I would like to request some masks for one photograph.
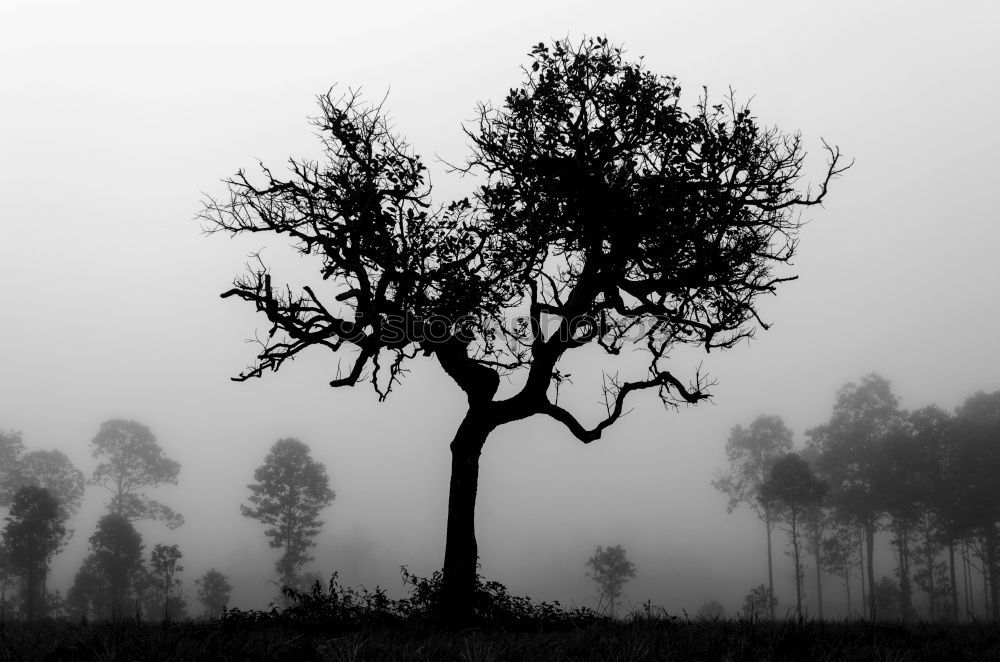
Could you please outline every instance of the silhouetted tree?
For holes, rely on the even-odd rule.
[[[34,485],[44,488],[59,503],[64,521],[77,512],[85,490],[85,478],[83,473],[75,467],[65,454],[57,450],[36,450],[25,453],[20,459],[20,480],[23,485]]]
[[[828,572],[843,579],[846,595],[846,617],[851,618],[852,606],[851,579],[853,575],[853,569],[860,539],[857,528],[850,525],[841,525],[834,530],[832,536],[823,539],[821,543],[822,547],[821,563],[823,568]]]
[[[46,489],[36,486],[24,486],[15,495],[3,531],[3,541],[8,553],[8,563],[22,581],[23,614],[29,621],[45,614],[45,584],[49,569],[49,562],[61,550],[66,531],[59,503]]]
[[[628,560],[626,551],[619,545],[607,548],[597,547],[593,556],[587,562],[587,566],[592,570],[586,574],[597,583],[600,591],[599,602],[599,611],[603,605],[611,617],[615,617],[616,607],[624,586],[636,573],[634,564]]]
[[[142,561],[142,552],[143,546],[141,536],[127,519],[118,513],[109,513],[100,518],[97,529],[90,539],[93,558],[92,567],[101,585],[97,593],[108,600],[97,611],[114,619],[120,618],[126,613],[127,601],[134,587],[134,582],[143,570]]]
[[[402,138],[392,133],[381,107],[365,106],[356,95],[320,97],[322,116],[316,120],[324,148],[324,161],[293,160],[288,180],[265,168],[259,185],[240,171],[228,183],[229,198],[208,201],[202,214],[211,232],[287,234],[302,253],[320,257],[322,290],[304,287],[300,294],[276,283],[262,260],[222,295],[251,302],[272,326],[253,363],[237,380],[261,377],[313,346],[354,353],[330,386],[351,386],[368,377],[381,400],[404,375],[408,358],[432,355],[468,398],[468,409],[451,444],[452,462],[441,604],[447,619],[459,620],[471,613],[478,557],[474,521],[480,455],[487,437],[496,427],[536,415],[552,417],[583,443],[593,442],[621,416],[630,392],[653,389],[665,404],[694,403],[708,397],[706,381],[698,374],[687,384],[665,368],[663,358],[678,344],[727,349],[752,334],[759,317],[754,301],[789,278],[775,275],[773,268],[793,258],[800,208],[823,201],[830,178],[842,171],[836,149],[814,198],[795,191],[805,158],[799,137],[760,127],[748,109],[732,101],[712,106],[704,98],[689,112],[681,108],[676,80],[647,71],[642,62],[626,62],[620,49],[601,38],[534,46],[524,85],[511,90],[500,106],[481,104],[475,125],[466,131],[474,149],[464,171],[486,177],[473,199],[432,207],[425,165]],[[590,427],[555,400],[555,387],[565,380],[558,364],[568,351],[587,346],[615,355],[632,343],[647,350],[648,362],[642,376],[628,381],[605,373],[603,419]],[[502,377],[518,377],[516,394],[497,398]]]
[[[197,598],[204,608],[204,616],[209,617],[218,617],[229,602],[232,588],[227,576],[213,568],[204,573],[196,582],[197,588]]]
[[[74,581],[68,592],[66,601],[69,617],[82,622],[102,616],[110,603],[107,584],[102,578],[97,565],[97,557],[91,553],[84,560],[74,577]]]
[[[820,502],[827,490],[826,484],[814,475],[806,462],[797,453],[788,453],[774,463],[768,480],[760,487],[760,500],[772,502],[776,514],[785,525],[785,529],[789,534],[795,573],[796,589],[796,615],[801,618],[803,566],[801,558],[802,530],[807,513]]]
[[[157,544],[152,550],[150,560],[150,568],[155,581],[156,585],[162,593],[162,620],[169,621],[171,616],[171,598],[180,597],[170,593],[175,589],[180,589],[181,581],[176,575],[183,571],[183,567],[178,562],[183,556],[176,544],[171,545]],[[175,612],[174,616],[179,618],[180,614]]]
[[[112,419],[104,422],[91,443],[93,448],[92,455],[100,461],[90,482],[102,486],[113,495],[108,504],[109,511],[120,515],[129,521],[148,519],[163,520],[171,529],[183,525],[183,517],[168,507],[148,497],[142,489],[169,483],[176,484],[180,467],[179,463],[166,457],[156,438],[146,426],[131,420]]]
[[[331,504],[335,496],[329,485],[329,480],[324,465],[311,457],[308,446],[293,437],[278,441],[272,446],[264,462],[254,473],[256,483],[248,485],[251,495],[248,499],[250,505],[241,505],[242,515],[259,521],[266,526],[265,532],[272,548],[283,550],[276,564],[277,573],[282,586],[295,587],[298,572],[304,564],[312,560],[307,552],[314,544],[313,539],[319,532],[322,522],[318,517],[321,510]]]
[[[817,465],[819,474],[831,487],[829,501],[841,521],[857,523],[863,529],[867,560],[866,566],[869,615],[874,605],[872,596],[876,590],[874,575],[874,553],[875,535],[885,511],[875,483],[881,442],[889,432],[899,426],[901,414],[898,407],[898,401],[887,380],[874,373],[864,377],[859,384],[848,383],[838,391],[830,420],[825,424],[809,430],[810,445],[818,451]]]
[[[22,486],[20,476],[20,458],[24,450],[21,432],[11,430],[5,431],[0,429],[0,507],[9,508],[17,491]]]
[[[726,509],[729,513],[742,504],[747,505],[765,525],[767,539],[768,587],[773,595],[773,571],[772,534],[774,523],[772,503],[760,500],[760,488],[767,480],[774,462],[792,450],[792,434],[780,417],[761,415],[746,428],[734,426],[726,445],[726,452],[729,465],[728,471],[716,477],[712,484],[730,498]],[[772,610],[770,616],[773,620],[775,616]]]
[[[981,560],[983,577],[986,588],[988,614],[993,619],[1000,618],[1000,553],[998,549],[998,527],[1000,523],[1000,465],[1000,400],[1000,390],[990,394],[980,392],[970,397],[956,410],[955,433],[959,441],[950,475],[958,479],[954,487],[956,501],[951,511],[954,518],[960,518],[969,538],[970,547],[974,549]]]
[[[774,613],[778,601],[771,590],[765,584],[760,584],[750,590],[744,599],[741,615],[745,618],[760,618]]]

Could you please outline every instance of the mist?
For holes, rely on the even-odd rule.
[[[466,161],[477,102],[501,104],[536,43],[603,35],[655,73],[678,77],[684,109],[695,106],[704,86],[713,103],[729,94],[749,103],[762,124],[800,135],[808,155],[801,185],[823,180],[826,139],[855,164],[832,184],[823,206],[804,209],[797,253],[781,274],[798,276],[758,306],[770,328],[723,352],[681,348],[669,355],[670,370],[686,381],[699,371],[714,380],[710,400],[666,409],[652,393],[631,394],[627,413],[594,442],[584,445],[553,420],[535,416],[495,430],[482,452],[475,516],[481,573],[520,595],[596,607],[597,586],[585,573],[596,547],[623,546],[637,571],[622,593],[626,608],[649,601],[672,613],[693,612],[713,599],[735,614],[749,590],[768,581],[763,527],[746,507],[727,514],[727,498],[711,483],[727,466],[725,447],[733,428],[765,414],[781,416],[803,450],[807,431],[829,421],[839,388],[875,372],[887,379],[905,411],[936,405],[951,413],[975,393],[1000,391],[1000,349],[992,338],[1000,320],[1000,231],[994,203],[1000,130],[996,122],[999,7],[982,2],[950,7],[928,3],[618,3],[513,3],[498,11],[454,2],[386,4],[379,9],[309,1],[278,9],[258,2],[175,3],[161,11],[127,4],[13,0],[0,7],[0,189],[4,202],[0,217],[0,430],[20,431],[26,451],[59,449],[90,479],[98,463],[90,444],[106,419],[136,420],[149,428],[166,456],[180,464],[177,482],[144,490],[185,517],[176,530],[149,519],[135,522],[146,548],[176,543],[183,553],[182,592],[196,614],[195,579],[214,567],[233,583],[231,606],[258,609],[278,599],[272,550],[260,522],[241,515],[255,472],[278,439],[299,438],[325,468],[334,493],[304,570],[404,595],[399,566],[425,577],[441,568],[444,555],[452,440],[464,414],[465,396],[433,357],[419,355],[384,403],[367,383],[333,389],[338,357],[314,347],[261,379],[232,381],[257,355],[249,340],[269,327],[249,303],[219,298],[258,250],[276,276],[294,287],[319,282],[316,262],[295,254],[285,237],[205,235],[197,217],[208,197],[225,196],[224,177],[322,154],[316,136],[317,94],[355,89],[388,111],[394,127],[428,163],[436,202],[468,197],[481,182],[448,168]],[[47,589],[68,592],[111,495],[88,483],[66,547],[53,559]],[[600,353],[584,351],[564,364],[573,379],[560,390],[560,402],[592,426],[604,416]],[[775,531],[775,592],[783,610],[794,601],[794,578],[784,535]],[[877,576],[892,575],[894,563],[886,533],[880,533]],[[828,611],[836,614],[842,597],[837,578],[827,577]]]

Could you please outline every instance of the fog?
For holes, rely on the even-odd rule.
[[[274,597],[274,560],[260,524],[239,515],[255,470],[277,438],[298,437],[326,467],[335,492],[308,569],[401,594],[400,564],[423,576],[439,568],[443,557],[451,439],[464,412],[464,396],[433,359],[417,358],[402,383],[382,404],[369,385],[331,390],[337,358],[317,348],[259,380],[230,382],[255,356],[246,340],[267,324],[248,304],[220,297],[254,251],[263,248],[277,278],[299,285],[314,281],[315,265],[291,255],[282,238],[205,236],[196,217],[206,196],[225,193],[221,179],[261,161],[277,169],[290,157],[317,156],[316,96],[336,85],[385,102],[395,127],[430,164],[437,202],[470,194],[477,181],[449,174],[443,162],[462,162],[468,151],[462,127],[473,119],[478,101],[499,101],[519,80],[531,45],[556,38],[606,34],[654,72],[677,76],[689,108],[705,86],[716,101],[731,87],[765,124],[800,132],[809,155],[805,180],[817,181],[824,167],[823,138],[856,162],[831,188],[826,204],[806,210],[797,257],[785,273],[799,276],[760,307],[772,328],[729,351],[673,353],[670,370],[687,380],[698,366],[716,380],[712,401],[671,411],[643,393],[630,400],[633,411],[587,446],[551,420],[537,417],[498,429],[485,445],[476,514],[482,574],[531,597],[593,607],[596,590],[584,566],[596,546],[623,545],[638,573],[625,588],[626,601],[692,611],[713,598],[735,612],[749,588],[767,581],[763,528],[748,509],[726,514],[726,498],[709,484],[724,464],[729,429],[765,413],[781,415],[802,446],[805,431],[828,420],[837,388],[874,370],[888,379],[907,410],[934,403],[950,411],[975,392],[1000,390],[997,189],[1000,7],[992,3],[634,2],[513,2],[491,11],[457,2],[360,4],[327,3],[177,2],[158,10],[136,3],[7,0],[0,8],[0,352],[0,429],[20,430],[27,449],[60,449],[89,477],[96,463],[88,445],[106,418],[136,419],[151,428],[167,456],[181,463],[179,482],[150,492],[187,519],[176,531],[152,521],[137,524],[148,550],[158,542],[179,544],[189,604],[195,578],[212,566],[231,576],[236,606],[261,607]],[[68,589],[109,495],[89,485],[66,548],[54,561],[48,588]],[[566,401],[587,422],[601,419],[600,355],[576,359]],[[776,593],[784,606],[793,600],[792,569],[776,533]]]

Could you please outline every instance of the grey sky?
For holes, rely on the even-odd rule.
[[[252,472],[277,437],[298,436],[326,463],[337,494],[317,554],[319,568],[341,568],[350,581],[391,583],[400,562],[427,573],[441,563],[449,460],[446,447],[461,415],[462,396],[433,363],[422,361],[388,402],[379,405],[369,386],[336,391],[326,387],[336,363],[319,350],[256,383],[228,382],[253,356],[245,340],[262,324],[247,305],[217,299],[252,251],[266,244],[294,283],[310,277],[306,265],[285,259],[279,243],[262,237],[251,243],[201,236],[195,216],[203,193],[221,193],[219,179],[260,160],[277,168],[290,155],[315,155],[318,146],[306,118],[316,113],[315,96],[333,85],[361,87],[373,101],[385,96],[396,127],[424,157],[461,161],[466,154],[462,123],[473,118],[476,101],[501,100],[534,42],[604,33],[660,73],[676,75],[692,105],[705,85],[716,100],[731,86],[764,123],[803,133],[813,175],[823,166],[822,137],[839,146],[857,165],[833,185],[826,208],[809,210],[793,272],[801,276],[763,306],[773,328],[734,350],[705,357],[678,352],[673,370],[684,375],[700,362],[719,382],[713,403],[666,414],[652,398],[636,398],[636,411],[588,448],[551,422],[531,421],[502,430],[486,446],[478,512],[481,552],[486,573],[539,597],[582,599],[584,563],[594,546],[622,543],[640,570],[628,596],[696,609],[702,596],[730,602],[765,578],[761,534],[751,514],[725,515],[723,498],[708,485],[731,426],[764,413],[780,413],[802,441],[804,430],[827,418],[836,388],[873,370],[887,376],[908,409],[935,402],[950,409],[975,391],[1000,389],[1000,352],[995,341],[1000,315],[1000,224],[997,220],[1000,84],[999,5],[994,3],[854,2],[517,2],[494,5],[464,3],[178,2],[166,4],[5,0],[0,7],[0,348],[0,428],[21,429],[30,448],[60,448],[90,473],[88,442],[106,417],[134,418],[150,426],[167,452],[182,464],[181,483],[159,495],[188,518],[182,530],[144,527],[147,546],[169,540],[181,543],[189,580],[211,565],[264,584],[273,560],[258,526],[237,516]],[[51,584],[65,587],[91,534],[102,496],[91,488],[69,549]],[[467,195],[476,182],[453,178],[434,164],[438,200]],[[596,418],[596,389],[572,400]]]

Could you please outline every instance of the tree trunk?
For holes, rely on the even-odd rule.
[[[794,568],[795,570],[796,592],[796,617],[802,619],[801,601],[802,597],[802,576],[799,541],[797,530],[796,514],[793,512],[790,519]]]
[[[847,604],[846,615],[847,613],[847,620],[851,618],[851,611],[852,604],[850,578],[850,563],[848,559],[844,566],[844,574],[846,594]]]
[[[950,539],[948,545],[949,555],[950,577],[951,584],[950,591],[952,602],[952,619],[959,620],[957,582],[955,566],[955,556],[954,541]]]
[[[869,519],[865,525],[865,537],[867,557],[868,598],[869,616],[873,621],[876,617],[875,610],[875,589],[874,568],[873,564],[874,558],[874,538],[875,528],[874,519]]]
[[[898,562],[901,616],[903,621],[906,622],[910,620],[912,609],[912,599],[910,583],[909,566],[909,534],[907,528],[903,527],[897,531],[897,543],[899,554]]]
[[[989,581],[989,593],[991,612],[991,616],[995,621],[1000,613],[1000,583],[997,576],[997,561],[996,534],[991,525],[986,533],[986,541],[987,557],[986,562]]]
[[[769,509],[766,511],[765,522],[767,533],[768,582],[769,595],[768,596],[768,608],[771,620],[775,621],[775,611],[773,581],[773,566],[772,543],[772,523]]]
[[[814,535],[813,543],[814,545],[814,554],[816,573],[817,597],[817,614],[819,621],[823,620],[822,576],[821,567],[821,543],[822,541],[820,532],[817,526],[817,531]]]
[[[859,538],[858,558],[859,560],[859,576],[861,592],[861,601],[860,614],[863,619],[867,603],[865,568],[864,537],[862,534]]]
[[[461,626],[474,621],[474,599],[477,571],[478,553],[475,532],[475,510],[479,472],[479,460],[484,443],[491,429],[485,421],[482,413],[471,408],[460,426],[451,444],[452,462],[449,496],[445,554],[443,571],[440,616],[446,625]]]

